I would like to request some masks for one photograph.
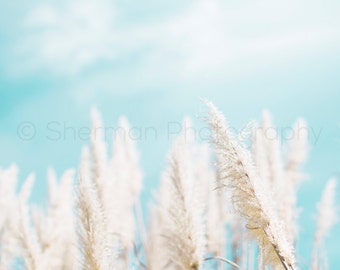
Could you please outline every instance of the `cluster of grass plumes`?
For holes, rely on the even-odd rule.
[[[182,126],[182,132],[174,142],[168,156],[168,165],[161,177],[159,188],[154,194],[147,214],[142,212],[140,197],[143,176],[135,143],[129,134],[129,124],[124,117],[119,120],[119,129],[112,141],[112,151],[108,151],[99,114],[95,109],[92,113],[92,129],[90,146],[83,149],[78,170],[67,170],[59,180],[51,168],[48,172],[48,206],[43,209],[28,203],[35,175],[29,176],[17,193],[17,166],[0,170],[0,269],[59,270],[77,269],[104,270],[146,269],[150,270],[257,269],[294,270],[299,268],[295,247],[299,235],[298,221],[297,190],[304,174],[301,170],[308,151],[306,123],[299,119],[294,127],[294,137],[288,142],[280,142],[277,134],[267,135],[268,130],[275,132],[269,113],[264,112],[261,124],[252,127],[248,136],[244,134],[233,134],[229,129],[224,117],[211,103],[207,103],[209,111],[205,119],[211,130],[210,145],[194,140],[190,120],[186,119]],[[323,239],[337,220],[334,202],[336,182],[333,178],[326,186],[317,208],[317,227],[311,252],[310,267],[314,270],[328,269]],[[146,222],[142,216],[148,217]]]

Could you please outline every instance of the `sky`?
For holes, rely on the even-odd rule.
[[[202,119],[205,109],[201,99],[205,98],[212,101],[222,110],[232,127],[240,128],[250,121],[260,119],[262,110],[267,109],[271,112],[279,133],[285,136],[284,132],[300,116],[309,124],[310,154],[304,169],[307,177],[300,189],[298,202],[301,209],[301,237],[298,245],[302,270],[307,268],[314,227],[315,205],[327,180],[334,175],[340,175],[340,77],[340,2],[332,0],[242,1],[231,0],[161,1],[103,0],[45,1],[33,0],[29,2],[14,0],[1,3],[0,22],[0,167],[6,167],[14,162],[19,165],[21,182],[29,172],[35,171],[37,176],[33,200],[40,203],[44,201],[46,168],[53,165],[60,175],[66,168],[78,166],[81,147],[89,142],[82,131],[89,127],[91,107],[95,106],[101,111],[106,125],[116,127],[119,116],[125,115],[140,134],[136,141],[141,154],[145,178],[144,197],[155,187],[166,164],[166,155],[180,123],[185,116],[191,116],[198,130],[204,127]],[[340,266],[340,252],[337,244],[340,240],[340,229],[338,224],[326,242],[329,256],[330,270]],[[149,134],[149,130],[156,130],[156,134]]]

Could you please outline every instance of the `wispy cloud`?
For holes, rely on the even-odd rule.
[[[148,20],[144,19],[132,20],[128,11],[132,8],[121,3],[105,0],[77,0],[72,2],[64,1],[58,4],[42,4],[34,8],[28,13],[23,22],[24,36],[14,45],[12,67],[12,71],[17,74],[30,74],[38,72],[64,78],[72,78],[72,87],[77,97],[80,92],[82,98],[91,98],[96,91],[111,92],[113,86],[121,85],[124,79],[125,88],[140,88],[161,86],[171,81],[204,80],[208,78],[216,82],[230,76],[236,77],[278,69],[282,66],[293,65],[300,61],[334,49],[340,42],[338,25],[340,21],[330,6],[323,6],[303,1],[299,3],[289,0],[282,3],[274,3],[268,0],[256,4],[250,1],[238,2],[226,2],[218,0],[207,0],[192,1],[163,16],[155,16]]]
[[[16,49],[19,56],[25,58],[26,68],[37,69],[46,68],[54,72],[61,73],[76,73],[90,64],[103,58],[114,60],[116,53],[114,45],[116,37],[115,34],[115,7],[108,1],[101,1],[98,6],[95,1],[74,1],[65,3],[58,7],[50,5],[44,4],[33,9],[27,16],[24,21],[25,33],[24,39],[17,45]]]

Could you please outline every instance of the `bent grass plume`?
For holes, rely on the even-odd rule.
[[[218,161],[218,167],[221,173],[221,179],[232,191],[232,199],[235,209],[247,220],[247,227],[250,231],[252,236],[257,240],[266,264],[269,264],[276,268],[281,265],[283,269],[290,270],[296,269],[294,265],[295,261],[293,247],[289,245],[288,241],[281,224],[277,220],[275,212],[270,207],[271,200],[269,192],[264,189],[257,175],[252,163],[249,152],[236,140],[229,130],[224,117],[212,103],[207,102],[209,109],[209,116],[207,120],[212,132],[212,144],[214,145]]]

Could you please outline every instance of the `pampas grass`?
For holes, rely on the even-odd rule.
[[[232,191],[232,202],[237,212],[246,219],[247,227],[252,235],[257,241],[265,259],[265,263],[275,268],[294,269],[295,257],[293,251],[293,247],[289,245],[286,234],[284,232],[281,224],[278,219],[277,213],[271,208],[271,202],[275,201],[270,196],[269,190],[264,189],[254,167],[249,153],[236,139],[228,129],[227,125],[223,116],[212,103],[208,103],[209,111],[209,115],[208,122],[212,130],[212,143],[214,144],[219,166],[221,173],[221,179]]]
[[[337,221],[337,213],[335,205],[335,199],[336,179],[330,179],[327,183],[323,191],[320,201],[317,206],[317,225],[315,234],[314,239],[313,251],[312,255],[311,268],[314,270],[324,270],[328,269],[327,261],[324,250],[324,240],[328,233],[329,234],[331,228]]]
[[[250,135],[232,133],[224,117],[212,103],[206,102],[209,110],[206,120],[211,132],[211,145],[195,140],[190,120],[186,119],[182,125],[181,132],[174,141],[168,155],[167,165],[162,174],[159,187],[154,191],[147,214],[143,213],[140,197],[143,181],[143,177],[138,150],[131,134],[131,126],[125,117],[120,118],[112,140],[108,138],[99,111],[93,108],[91,115],[92,123],[90,146],[84,146],[78,170],[67,170],[58,178],[52,167],[47,171],[48,193],[46,207],[42,208],[29,202],[34,178],[32,173],[17,192],[18,168],[14,165],[6,169],[0,169],[0,270],[15,269],[42,270],[122,270],[133,269],[162,270],[255,269],[296,270],[299,264],[295,244],[299,236],[298,219],[297,190],[305,176],[302,167],[308,152],[306,121],[298,120],[293,128],[293,137],[287,142],[280,140],[269,112],[264,111],[261,123],[252,125]],[[318,206],[316,229],[310,264],[313,270],[327,269],[327,263],[324,239],[336,221],[335,190],[337,180],[331,179],[326,186]]]
[[[203,259],[203,255],[205,244],[204,234],[203,207],[203,203],[200,199],[201,194],[194,176],[194,170],[190,151],[191,143],[191,139],[185,131],[176,140],[169,157],[169,166],[164,175],[161,183],[162,197],[159,199],[158,214],[161,221],[157,234],[152,236],[162,238],[157,242],[159,250],[164,249],[163,259],[161,269],[195,270],[199,269]],[[183,131],[191,125],[187,121],[183,123]],[[155,256],[156,254],[150,255]]]
[[[89,152],[86,148],[83,150],[83,154],[78,185],[78,199],[77,206],[79,221],[79,226],[78,230],[79,238],[79,244],[81,251],[81,269],[96,270],[104,269],[105,270],[111,269],[112,264],[110,258],[110,254],[108,250],[108,246],[109,244],[107,236],[107,218],[106,218],[101,198],[100,189],[95,177],[91,173],[89,157]]]

